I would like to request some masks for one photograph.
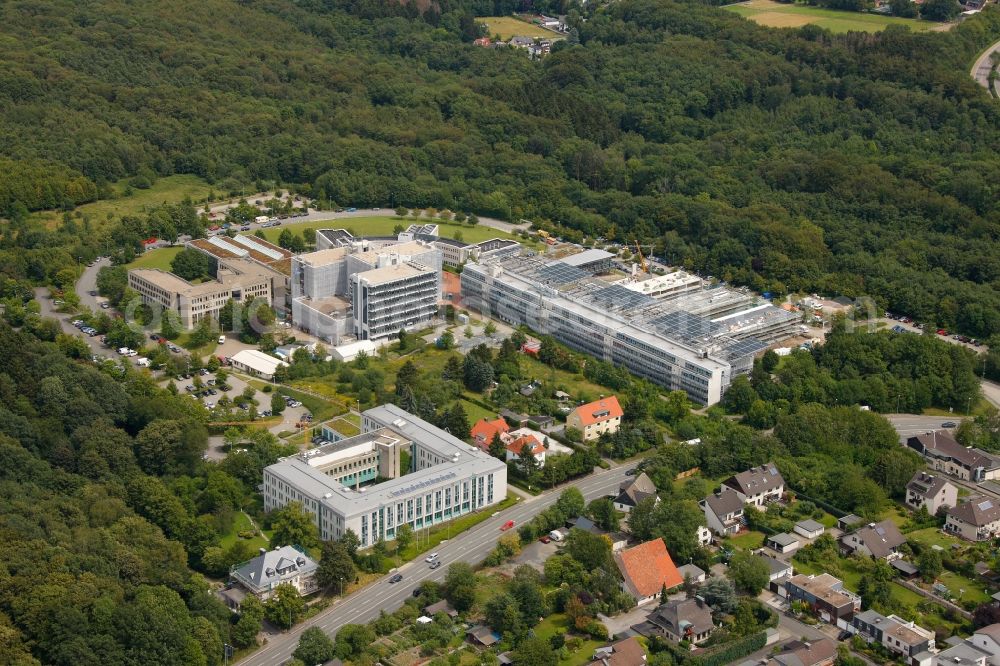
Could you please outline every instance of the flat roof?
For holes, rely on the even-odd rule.
[[[326,265],[341,260],[349,254],[349,248],[341,246],[316,251],[295,256],[295,260],[313,267]]]
[[[256,371],[265,374],[273,374],[275,370],[279,367],[288,365],[286,363],[261,351],[249,349],[239,351],[231,357],[231,360],[251,368]]]
[[[357,274],[358,278],[372,285],[376,285],[425,274],[434,273],[431,269],[419,267],[411,263],[405,263],[371,269]]]
[[[313,468],[298,455],[285,458],[267,468],[268,472],[345,515],[353,515],[396,502],[425,487],[431,488],[450,480],[460,480],[474,474],[480,475],[507,469],[505,463],[394,405],[388,404],[366,410],[363,415],[380,426],[401,436],[451,461],[413,472],[385,482],[365,487],[358,492],[345,487],[334,479]],[[337,443],[347,446],[370,436],[365,433]]]
[[[600,261],[611,260],[615,255],[602,249],[588,249],[576,254],[570,255],[559,260],[562,263],[574,266],[581,266]]]
[[[350,302],[343,298],[338,296],[327,296],[329,297],[317,298],[299,297],[294,300],[304,306],[325,315],[330,316],[337,314],[349,314],[352,310],[352,306]]]
[[[165,290],[175,292],[184,293],[196,286],[172,273],[158,269],[131,269],[128,273],[152,283]]]

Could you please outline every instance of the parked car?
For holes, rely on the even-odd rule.
[[[548,544],[551,542],[551,538],[546,535],[542,535],[544,536],[540,537],[539,541],[544,544]]]
[[[99,306],[103,309],[108,309],[110,308],[110,304],[108,302],[104,302]]]

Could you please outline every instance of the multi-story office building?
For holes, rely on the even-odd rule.
[[[317,235],[324,249],[294,257],[291,263],[292,308],[293,322],[297,328],[334,344],[340,344],[350,338],[361,340],[376,340],[390,337],[403,328],[409,328],[430,320],[437,312],[441,280],[441,253],[437,248],[421,241],[398,242],[386,239],[357,241],[344,230],[320,230]]]
[[[263,298],[269,306],[272,302],[272,291],[273,271],[256,263],[243,259],[234,259],[218,265],[216,278],[196,285],[171,273],[156,269],[133,269],[128,272],[128,286],[139,294],[147,305],[158,306],[177,315],[183,328],[192,329],[204,318],[217,319],[219,312],[230,299],[240,302]]]
[[[718,403],[735,374],[750,372],[754,355],[766,349],[769,342],[791,334],[799,323],[797,315],[768,305],[755,307],[749,294],[719,287],[658,299],[593,277],[581,269],[532,254],[466,266],[461,275],[462,304],[513,325],[526,325],[578,350],[619,365],[666,388],[686,391],[692,399],[707,405]],[[751,306],[753,311],[737,326],[719,320],[746,310]]]
[[[440,274],[417,264],[409,263],[375,268],[352,276],[351,301],[354,313],[354,336],[359,340],[380,339],[390,337],[404,328],[409,329],[420,323],[429,321],[436,314],[440,280]]]
[[[268,512],[297,500],[312,514],[323,540],[337,539],[349,528],[360,538],[362,547],[371,546],[380,539],[393,540],[400,525],[407,524],[414,529],[435,525],[500,502],[506,497],[506,467],[503,462],[391,404],[369,409],[362,414],[362,434],[283,459],[264,470],[264,507]],[[400,476],[399,461],[402,450],[407,450],[411,461],[410,472]],[[364,485],[377,477],[388,479],[380,483]]]
[[[420,241],[431,245],[440,251],[442,263],[458,266],[470,261],[483,261],[520,255],[521,244],[514,240],[497,238],[474,243],[439,236],[439,227],[435,224],[411,224],[406,230],[393,237],[372,237],[356,238],[345,229],[326,229],[317,231],[317,250],[333,247],[347,247],[359,243],[363,243],[383,249],[397,243]]]

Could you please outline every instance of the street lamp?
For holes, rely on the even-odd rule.
[[[338,579],[340,590],[340,596],[343,596],[343,577],[338,577]]]

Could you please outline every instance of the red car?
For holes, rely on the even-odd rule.
[[[545,535],[540,538],[539,541],[544,544],[547,544],[551,542],[551,538],[549,536]]]
[[[503,524],[503,526],[499,529],[502,531],[506,531],[514,527],[514,521],[510,520]]]
[[[943,336],[947,336],[949,332],[945,329],[938,329],[936,334]]]

